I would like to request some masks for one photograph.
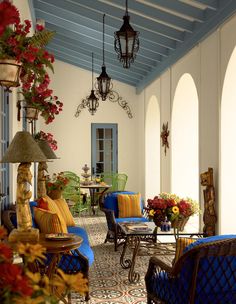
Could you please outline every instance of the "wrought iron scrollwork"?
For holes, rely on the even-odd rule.
[[[87,106],[87,100],[86,99],[82,99],[82,101],[77,107],[76,114],[75,112],[75,117],[78,117],[84,108],[85,109]]]
[[[109,101],[114,102],[118,102],[119,105],[125,110],[127,114],[130,119],[134,117],[133,116],[130,108],[127,101],[126,101],[120,96],[119,95],[116,91],[112,90],[111,90],[108,95],[107,97]]]
[[[128,102],[123,99],[116,91],[112,90],[111,89],[107,96],[107,100],[108,100],[114,103],[117,102],[122,109],[126,111],[127,114],[130,119],[133,118],[133,114],[132,114],[130,106],[129,107]],[[87,98],[83,98],[81,102],[77,107],[75,115],[75,117],[78,117],[82,111],[84,109],[89,106],[88,105]],[[99,96],[99,93],[97,89],[95,92],[96,97],[97,96]]]

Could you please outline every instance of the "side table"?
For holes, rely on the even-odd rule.
[[[76,251],[78,247],[79,247],[83,240],[81,237],[74,235],[71,239],[67,240],[48,240],[46,239],[44,234],[40,234],[40,238],[38,243],[44,247],[45,249],[46,247],[46,253],[48,253],[52,255],[52,257],[50,263],[46,268],[45,266],[44,274],[45,274],[51,279],[56,272],[57,270],[57,265],[58,265],[63,254],[64,254],[71,250],[75,250]],[[71,298],[69,293],[68,297],[68,300],[57,293],[57,289],[53,287],[52,293],[56,295],[63,303],[67,304],[71,303]]]

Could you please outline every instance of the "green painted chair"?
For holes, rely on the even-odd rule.
[[[106,193],[110,192],[123,191],[125,190],[125,188],[127,181],[128,177],[127,175],[123,173],[104,172],[100,174],[101,181],[102,181],[111,186],[107,192]],[[96,192],[98,193],[95,193],[95,198],[97,195],[97,201],[99,198],[101,193],[100,192]],[[103,206],[103,198],[101,202],[101,203],[98,205]]]
[[[126,174],[122,173],[115,173],[109,172],[111,173],[103,172],[105,173],[101,173],[101,180],[105,182],[110,185],[112,185],[110,189],[109,188],[109,192],[118,191],[124,191],[127,181],[128,177]]]
[[[64,197],[67,201],[70,207],[70,209],[73,215],[77,214],[80,216],[81,212],[88,210],[90,210],[90,206],[89,202],[90,202],[85,194],[81,194],[80,187],[80,178],[76,173],[69,171],[64,171],[63,174],[69,181],[67,185],[65,187],[62,193],[63,199]]]

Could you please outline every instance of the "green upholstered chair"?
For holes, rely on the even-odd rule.
[[[89,201],[86,196],[85,194],[81,194],[80,187],[80,178],[76,173],[69,171],[64,171],[63,174],[67,179],[68,177],[69,182],[65,187],[62,193],[63,198],[65,198],[68,202],[70,206],[70,202],[72,202],[72,204],[70,207],[72,213],[80,215],[81,212],[88,210],[90,210],[90,206]]]

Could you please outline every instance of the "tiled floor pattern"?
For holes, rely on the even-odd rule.
[[[148,264],[149,258],[148,256],[138,256],[135,268],[141,275],[140,283],[134,284],[129,283],[128,278],[128,270],[124,270],[119,263],[121,251],[121,247],[116,253],[114,250],[114,245],[110,243],[103,244],[107,230],[105,217],[102,215],[97,215],[95,216],[87,216],[76,218],[76,223],[85,228],[88,233],[90,239],[90,243],[94,251],[95,257],[95,261],[90,270],[90,294],[91,298],[89,304],[99,303],[100,304],[119,304],[123,303],[138,304],[146,304],[146,293],[144,279]],[[72,293],[72,303],[74,304],[85,303],[78,294]],[[164,257],[171,261],[172,257]]]

